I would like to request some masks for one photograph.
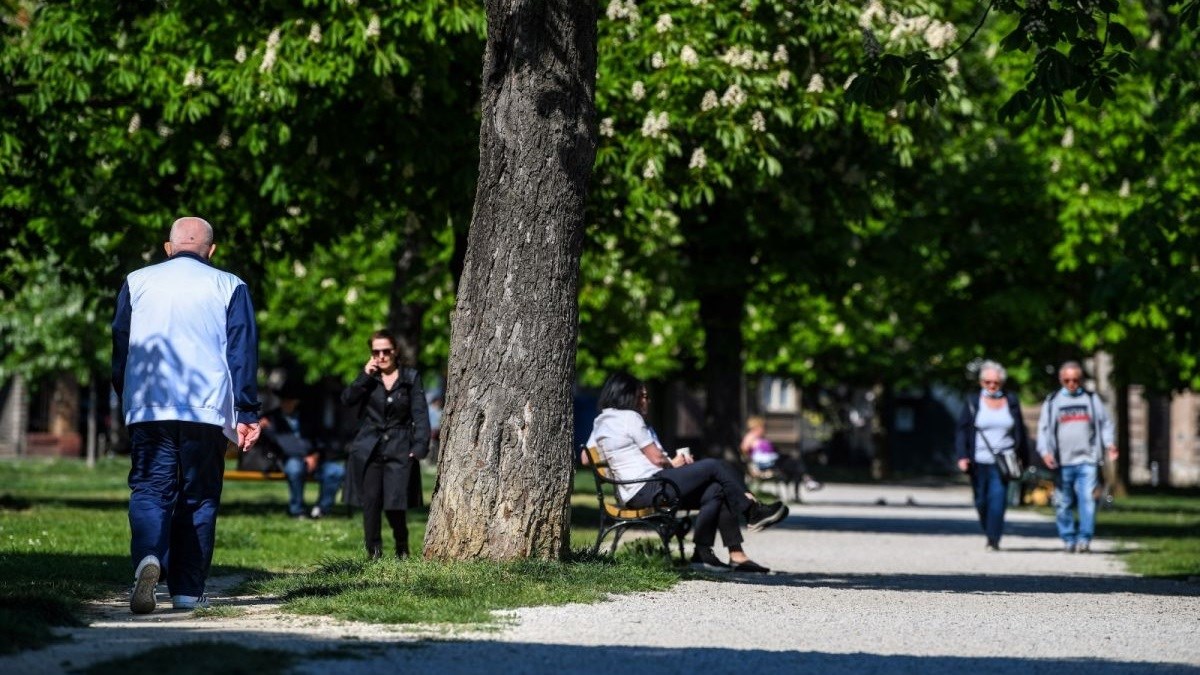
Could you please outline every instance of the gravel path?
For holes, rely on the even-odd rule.
[[[748,535],[747,549],[756,560],[777,570],[769,576],[741,575],[684,582],[670,591],[624,595],[600,604],[530,608],[513,612],[499,630],[472,633],[401,629],[282,614],[270,600],[224,596],[218,583],[211,593],[219,602],[245,608],[241,616],[200,618],[169,610],[142,617],[130,616],[123,598],[94,606],[91,627],[67,631],[73,640],[42,650],[0,659],[0,673],[54,673],[166,644],[205,640],[284,649],[307,655],[295,672],[328,675],[415,669],[443,673],[618,673],[650,668],[657,672],[786,674],[831,671],[895,673],[1087,673],[1091,675],[1142,672],[1200,674],[1200,584],[1144,580],[1125,573],[1111,542],[1095,542],[1093,554],[1063,554],[1049,518],[1011,511],[1001,552],[987,552],[965,487],[826,486],[772,530]]]

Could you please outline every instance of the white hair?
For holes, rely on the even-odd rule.
[[[986,371],[990,370],[996,373],[1001,383],[1005,382],[1007,378],[1007,373],[1004,367],[998,362],[991,360],[985,360],[980,365],[978,370],[979,376],[982,379]]]

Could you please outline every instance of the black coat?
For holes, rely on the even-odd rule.
[[[363,372],[342,392],[342,404],[358,408],[359,429],[347,447],[347,472],[350,478],[346,499],[352,506],[360,506],[361,483],[368,459],[378,453],[385,461],[385,510],[403,509],[420,504],[419,469],[416,460],[424,458],[429,451],[430,429],[427,405],[419,374],[415,369],[403,368],[392,389],[386,389],[379,375],[369,376]]]
[[[955,444],[957,459],[967,458],[974,465],[976,435],[975,420],[978,407],[979,392],[972,395],[968,395],[964,406],[957,422]],[[1030,461],[1030,443],[1022,415],[1019,401],[1014,394],[1006,392],[1004,394],[1010,414],[1015,422],[1013,431],[1015,450],[1023,465],[1028,465]]]

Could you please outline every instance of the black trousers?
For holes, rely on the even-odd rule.
[[[361,501],[363,512],[363,521],[364,543],[368,551],[382,550],[381,523],[381,513],[386,516],[393,535],[397,554],[408,554],[408,533],[405,510],[383,510],[384,480],[384,460],[380,454],[375,453],[368,459],[363,472]]]
[[[697,510],[693,540],[696,545],[711,547],[715,542],[716,532],[720,532],[723,543],[726,547],[739,546],[743,540],[740,529],[739,516],[747,511],[753,503],[745,496],[746,488],[739,473],[725,461],[714,459],[702,459],[688,465],[664,469],[655,475],[672,480],[680,489],[682,508]],[[626,503],[630,508],[644,508],[652,505],[654,498],[662,486],[652,483],[646,485]]]

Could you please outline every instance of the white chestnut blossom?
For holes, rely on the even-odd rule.
[[[281,33],[279,28],[274,28],[271,32],[268,37],[267,42],[267,47],[272,49],[277,47],[280,42],[281,38]]]
[[[277,57],[277,50],[280,39],[280,31],[277,27],[269,34],[262,62],[259,69],[263,73],[268,72],[272,69]]]
[[[159,121],[156,128],[156,131],[160,137],[167,138],[173,134],[173,130],[163,122]]]
[[[141,124],[141,119],[140,114],[134,113],[130,119],[128,124],[127,131],[129,134],[133,134],[137,132],[140,128]]]
[[[691,155],[689,162],[689,169],[696,170],[702,169],[706,166],[707,162],[706,154],[703,148],[696,148]]]
[[[789,56],[785,45],[780,44],[776,48],[772,56],[772,61],[776,63],[785,64],[789,62]]]
[[[1121,198],[1128,198],[1131,193],[1131,185],[1129,179],[1124,179],[1122,182],[1117,195]]]
[[[657,166],[653,160],[647,160],[644,166],[642,174],[644,179],[649,180],[654,179],[658,174]]]
[[[745,92],[736,84],[732,84],[722,96],[720,101],[723,106],[736,108],[745,103],[747,98]]]
[[[871,0],[863,9],[859,16],[858,23],[861,28],[871,28],[876,19],[886,17],[886,12],[880,0]]]
[[[936,20],[931,20],[930,23],[923,33],[923,38],[932,50],[936,50],[941,49],[953,43],[957,37],[957,29],[955,25],[947,22],[943,23]]]
[[[639,101],[644,98],[646,93],[644,83],[641,81],[636,81],[631,85],[630,96],[635,101]]]
[[[381,25],[378,15],[372,15],[364,32],[364,37],[367,39],[374,39],[379,37],[381,32]]]
[[[681,62],[686,66],[694,66],[698,64],[698,55],[694,48],[690,45],[686,45],[681,49],[680,56]]]
[[[614,121],[612,117],[607,117],[600,121],[598,128],[599,135],[606,137],[611,137],[615,136]]]
[[[631,23],[637,23],[641,18],[634,0],[612,0],[606,10],[607,17],[611,20],[626,19]]]
[[[247,51],[245,45],[239,45],[235,53],[234,59],[238,63],[244,63],[247,58]]]
[[[822,93],[825,89],[825,83],[823,77],[818,73],[814,73],[811,77],[809,82],[806,88],[806,92],[811,93]]]
[[[950,57],[945,62],[948,76],[952,78],[957,76],[960,71],[960,64],[957,57]]]
[[[1089,184],[1085,182],[1086,183],[1081,183],[1078,189],[1079,194],[1085,196],[1089,194],[1090,188]]]
[[[318,44],[322,41],[322,32],[319,24],[314,22],[311,26],[308,37],[309,43]]]
[[[650,138],[659,138],[669,129],[669,115],[666,111],[658,112],[651,110],[645,117],[641,130],[642,136]]]
[[[1068,126],[1061,139],[1061,147],[1065,148],[1069,148],[1073,147],[1075,138],[1073,128]]]
[[[764,115],[761,111],[755,111],[752,115],[750,125],[752,130],[756,132],[766,132],[766,123]]]
[[[670,31],[673,26],[671,14],[665,13],[658,16],[655,26],[655,30],[661,34]]]
[[[302,211],[300,207],[293,205],[286,207],[286,212],[293,217],[297,217],[301,215]],[[301,274],[296,276],[302,276]]]
[[[720,56],[720,60],[731,66],[746,69],[750,69],[754,67],[755,61],[755,55],[753,50],[749,49],[744,49],[737,46],[733,46],[726,50],[726,52]]]
[[[222,149],[228,149],[232,144],[231,136],[227,128],[223,128],[217,139],[217,146]]]
[[[307,269],[300,260],[295,260],[293,264],[293,273],[296,278],[304,278],[307,274]]]
[[[710,89],[705,93],[701,102],[701,110],[705,112],[709,111],[719,106],[719,101],[717,93],[713,90]]]
[[[1061,169],[1062,164],[1061,162],[1061,158],[1057,157],[1054,157],[1051,162],[1050,169],[1051,173],[1058,173]]]
[[[203,76],[197,72],[195,68],[190,68],[186,74],[183,83],[183,87],[199,87],[203,86],[204,80]]]
[[[790,71],[784,70],[779,73],[776,78],[776,84],[783,89],[787,89],[790,87],[792,75]]]
[[[651,66],[656,69],[661,69],[665,65],[665,61],[663,56],[661,52],[656,52],[652,55],[651,62]]]

